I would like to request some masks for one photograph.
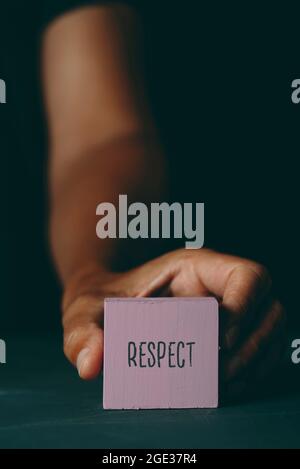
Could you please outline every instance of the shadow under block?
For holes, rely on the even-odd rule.
[[[103,408],[108,409],[194,408],[213,408],[218,406],[218,302],[213,298],[118,298],[120,299],[105,299],[104,334],[104,379]]]

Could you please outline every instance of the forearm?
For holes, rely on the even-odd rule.
[[[128,194],[128,199],[142,201],[159,200],[166,189],[164,162],[162,152],[156,138],[153,134],[146,135],[144,132],[125,135],[80,151],[78,155],[72,155],[72,158],[60,158],[60,155],[51,155],[49,171],[49,189],[50,215],[49,224],[51,248],[56,267],[63,284],[69,283],[70,279],[81,272],[85,273],[94,269],[102,270],[104,274],[110,271],[120,248],[119,244],[117,239],[99,239],[96,235],[96,206],[102,202],[112,202],[117,208],[119,194]]]
[[[150,104],[147,99],[139,48],[141,43],[139,18],[132,9],[122,6],[99,5],[75,10],[61,17],[48,27],[44,37],[43,54],[43,80],[50,148],[49,183],[50,223],[50,241],[55,264],[64,286],[80,272],[95,268],[104,272],[110,271],[117,255],[123,258],[118,252],[120,246],[117,240],[98,239],[96,235],[96,207],[102,202],[110,202],[117,206],[119,194],[127,194],[129,200],[152,201],[160,198],[161,190],[165,187],[162,151],[159,146]]]

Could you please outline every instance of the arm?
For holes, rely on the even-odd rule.
[[[143,77],[138,65],[138,52],[134,44],[139,43],[138,23],[134,13],[125,7],[94,7],[73,12],[57,20],[47,31],[44,49],[44,79],[50,138],[50,160],[49,175],[50,197],[50,231],[52,251],[63,284],[82,268],[96,264],[105,270],[110,269],[118,247],[115,240],[100,240],[95,237],[96,216],[96,206],[103,201],[117,204],[118,194],[125,194],[137,200],[156,200],[163,190],[163,158],[147,101],[143,91]],[[151,170],[151,181],[148,176]]]
[[[43,78],[45,101],[49,132],[49,225],[50,243],[55,265],[64,289],[63,305],[66,354],[74,364],[79,361],[78,356],[81,351],[89,347],[96,351],[90,368],[83,376],[88,377],[94,376],[100,370],[102,351],[102,331],[98,328],[103,309],[98,300],[103,296],[104,286],[111,277],[112,266],[120,256],[119,242],[110,239],[100,240],[96,237],[96,206],[103,201],[117,204],[119,194],[126,194],[131,198],[142,201],[158,200],[165,187],[164,176],[164,160],[144,91],[143,76],[139,59],[139,51],[136,45],[140,43],[139,26],[135,13],[125,6],[82,8],[61,17],[48,27],[44,38],[43,51]],[[95,314],[97,323],[95,328]]]
[[[99,240],[96,236],[96,207],[101,201],[117,203],[119,194],[126,194],[135,200],[150,201],[159,199],[166,187],[164,160],[145,93],[138,52],[135,45],[138,41],[138,22],[132,10],[120,7],[93,7],[80,9],[58,19],[46,31],[43,52],[43,63],[45,99],[49,125],[50,149],[49,182],[50,214],[50,239],[55,264],[63,285],[63,316],[65,353],[72,363],[77,366],[80,376],[87,379],[96,376],[101,369],[103,352],[103,331],[101,327],[104,296],[151,296],[164,288],[173,296],[190,296],[215,295],[220,301],[222,311],[224,354],[224,375],[229,381],[236,377],[261,354],[261,366],[266,361],[274,364],[280,354],[284,315],[283,309],[279,302],[270,295],[270,276],[263,267],[251,261],[216,253],[205,249],[199,251],[177,250],[122,273],[115,272],[112,266],[120,254],[117,240]]]

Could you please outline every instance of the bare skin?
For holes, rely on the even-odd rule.
[[[128,194],[130,198],[141,201],[157,200],[164,195],[167,185],[164,157],[144,90],[143,74],[138,65],[140,61],[139,52],[136,46],[139,42],[139,24],[134,12],[125,6],[82,8],[63,16],[50,25],[44,37],[43,59],[44,93],[49,125],[50,149],[49,182],[50,216],[50,240],[54,261],[64,289],[63,303],[64,349],[67,357],[77,368],[82,379],[92,379],[101,372],[103,353],[103,301],[105,297],[120,296],[148,296],[160,294],[175,296],[194,296],[213,295],[220,301],[222,326],[223,367],[224,379],[230,382],[254,367],[258,375],[265,376],[277,363],[283,349],[285,315],[283,307],[273,295],[270,275],[264,267],[252,261],[203,249],[196,251],[180,250],[169,253],[122,273],[113,271],[112,265],[121,253],[117,240],[98,240],[95,233],[96,219],[95,214],[96,206],[103,201],[117,204],[119,194]]]

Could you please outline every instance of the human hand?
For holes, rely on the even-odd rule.
[[[271,296],[271,279],[266,269],[255,262],[205,249],[197,250],[186,250],[182,249],[168,253],[141,266],[124,273],[105,273],[96,265],[90,266],[74,275],[66,287],[63,303],[64,348],[66,356],[77,368],[80,376],[84,379],[96,378],[102,367],[103,351],[103,306],[105,297],[189,296],[215,296],[219,302],[221,330],[220,341],[222,349],[222,376],[226,383],[238,378],[254,366],[258,376],[265,376],[277,363],[283,350],[284,336],[285,312],[280,302]]]

